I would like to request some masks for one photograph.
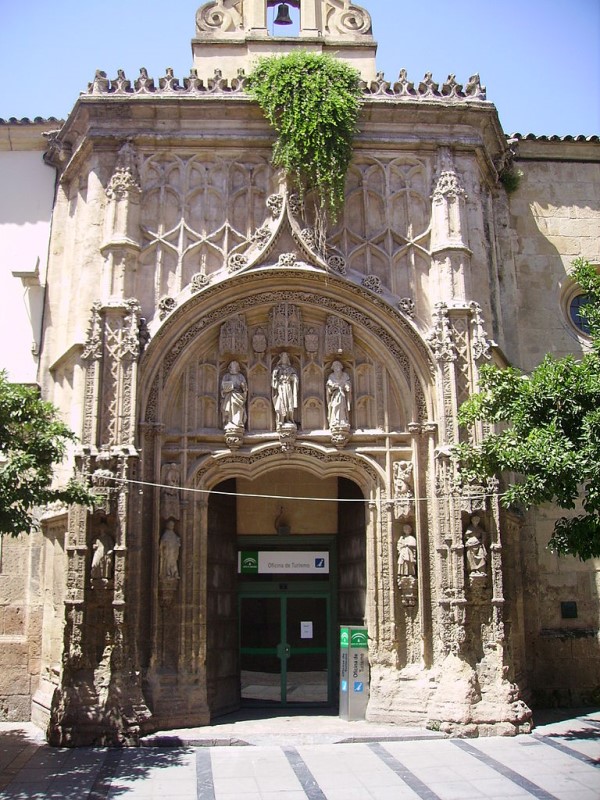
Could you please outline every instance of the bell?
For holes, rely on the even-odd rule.
[[[274,25],[289,25],[293,24],[293,20],[291,18],[289,14],[289,6],[285,3],[281,3],[278,8],[277,16],[274,20]]]

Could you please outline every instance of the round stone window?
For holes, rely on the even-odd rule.
[[[586,306],[590,299],[584,294],[576,294],[571,300],[569,306],[569,311],[570,319],[577,329],[577,330],[585,335],[590,335],[590,329],[588,321],[581,313],[582,309]]]

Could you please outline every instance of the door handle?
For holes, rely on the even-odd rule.
[[[283,659],[288,659],[291,654],[291,648],[289,644],[285,643],[280,643],[277,647],[277,654],[278,658]]]

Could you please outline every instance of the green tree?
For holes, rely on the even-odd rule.
[[[503,495],[504,505],[521,504],[526,507],[552,502],[564,509],[574,509],[581,500],[583,513],[561,518],[556,522],[549,546],[559,554],[571,554],[583,560],[600,556],[600,277],[594,267],[582,259],[573,261],[573,276],[588,298],[582,312],[590,326],[591,346],[580,359],[569,355],[559,360],[549,355],[527,376],[515,368],[481,367],[478,390],[462,406],[459,413],[460,424],[469,427],[481,421],[499,426],[476,444],[463,443],[455,449],[463,480],[478,481],[503,472],[516,473],[517,479],[509,484]]]
[[[36,526],[34,508],[56,501],[89,505],[94,500],[87,488],[73,478],[62,488],[52,487],[54,467],[63,460],[69,443],[77,439],[64,423],[59,420],[56,408],[50,404],[41,400],[36,389],[9,382],[5,371],[0,371],[0,532],[15,535],[25,532]]]

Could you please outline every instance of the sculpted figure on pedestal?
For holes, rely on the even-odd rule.
[[[92,545],[93,551],[91,566],[91,577],[94,579],[99,579],[112,580],[113,574],[114,548],[115,544],[113,539],[107,531],[107,527],[106,523],[102,523],[101,528]]]
[[[174,520],[171,519],[166,522],[166,528],[161,537],[160,542],[160,548],[159,571],[161,579],[179,579],[178,559],[181,543],[180,538],[174,530]]]
[[[464,535],[464,542],[466,553],[467,569],[470,576],[485,576],[487,564],[487,552],[483,542],[484,531],[480,524],[480,517],[477,515],[473,515],[469,524],[465,530]]]
[[[405,577],[416,577],[416,560],[417,542],[412,530],[411,524],[404,524],[402,530],[402,534],[397,543],[398,559],[397,565],[398,569],[398,578]]]
[[[328,411],[328,422],[330,428],[350,425],[351,391],[351,385],[348,373],[344,371],[342,363],[336,360],[332,364],[332,371],[327,381],[326,388]]]
[[[277,427],[287,422],[294,423],[294,413],[298,403],[298,376],[296,371],[290,363],[288,352],[282,352],[277,365],[272,372],[272,394],[273,404],[276,415]]]
[[[240,427],[244,427],[247,418],[246,405],[247,394],[248,392],[246,379],[240,371],[239,363],[233,360],[229,365],[228,371],[223,376],[221,384],[221,407],[223,423],[224,427],[231,426]]]

